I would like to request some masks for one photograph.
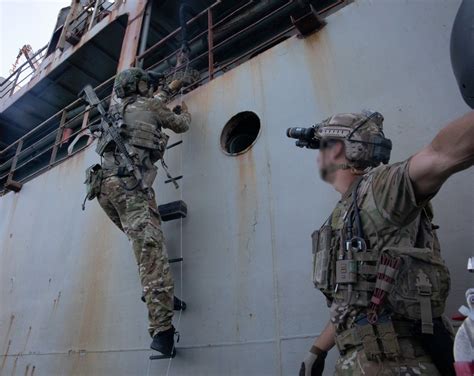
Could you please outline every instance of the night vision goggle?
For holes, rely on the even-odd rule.
[[[296,146],[303,148],[314,149],[323,149],[330,145],[332,141],[337,141],[359,143],[366,145],[370,151],[370,160],[375,164],[388,164],[392,148],[392,142],[385,137],[381,129],[379,133],[366,135],[365,140],[354,139],[355,134],[364,124],[373,119],[383,120],[382,114],[375,112],[363,111],[366,118],[362,119],[351,129],[346,125],[320,123],[308,128],[298,127],[288,128],[286,132],[287,137],[296,139]]]

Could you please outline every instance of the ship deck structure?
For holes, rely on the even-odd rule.
[[[190,1],[191,9],[186,19],[190,50],[190,67],[198,73],[198,80],[173,99],[173,105],[185,100],[193,117],[189,133],[171,136],[165,160],[180,186],[177,190],[161,169],[154,186],[159,204],[182,202],[181,214],[166,221],[163,226],[176,284],[176,295],[187,301],[187,311],[175,315],[175,325],[181,334],[177,357],[170,361],[151,361],[145,306],[140,300],[141,288],[129,242],[92,200],[82,212],[84,170],[99,160],[87,127],[99,117],[76,96],[86,84],[91,84],[105,104],[110,102],[115,74],[131,65],[173,76],[182,69],[175,60],[182,44],[178,1],[117,0],[84,2],[73,0],[70,7],[60,10],[49,44],[33,53],[0,85],[0,375],[294,375],[314,339],[326,325],[329,313],[324,296],[312,287],[311,233],[324,222],[339,198],[318,176],[315,153],[295,147],[284,133],[289,126],[310,126],[336,112],[356,112],[366,108],[379,111],[385,116],[385,134],[394,142],[392,161],[403,161],[429,142],[443,125],[468,110],[458,91],[449,61],[449,35],[460,1],[311,1],[302,8],[299,1]],[[433,201],[443,254],[451,271],[452,287],[446,313],[455,314],[473,280],[464,268],[474,243],[474,175],[468,170],[451,178]],[[337,354],[333,349],[327,359],[325,374],[331,375]]]

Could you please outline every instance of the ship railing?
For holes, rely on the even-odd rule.
[[[273,22],[272,17],[294,4],[294,0],[289,0],[256,20],[225,37],[214,38],[214,31],[227,22],[242,15],[250,6],[255,5],[255,1],[249,0],[244,4],[214,20],[214,11],[223,2],[217,1],[187,21],[188,26],[200,20],[200,27],[188,42],[190,45],[201,38],[207,38],[207,47],[190,53],[189,63],[174,67],[168,63],[173,57],[176,62],[180,47],[165,56],[153,57],[154,53],[168,42],[180,41],[181,28],[178,28],[136,56],[135,65],[148,70],[155,70],[166,74],[169,78],[179,70],[183,70],[198,60],[206,59],[205,63],[200,65],[198,80],[181,90],[188,92],[214,78],[218,73],[222,73],[287,38],[295,33],[295,24],[283,28],[256,45],[239,51],[236,55],[217,62],[214,55],[217,49],[225,48],[237,38],[246,36],[255,27],[264,22]],[[21,184],[44,172],[83,150],[92,142],[92,138],[88,137],[86,145],[72,147],[74,143],[85,131],[89,124],[97,119],[97,114],[90,110],[78,99],[53,115],[4,149],[0,151],[0,194],[8,191],[9,182],[14,181]],[[114,76],[97,86],[98,94],[104,101],[110,99]],[[322,15],[343,4],[346,0],[340,0],[317,12]],[[99,0],[89,3],[97,10],[105,0]],[[202,18],[206,19],[207,28],[202,26]],[[30,163],[35,163],[34,168],[27,168]],[[119,0],[112,4],[118,5]]]
[[[182,90],[186,92],[204,83],[212,80],[220,73],[227,71],[241,62],[278,43],[294,33],[296,27],[293,18],[291,25],[268,38],[261,43],[225,61],[217,61],[215,54],[219,50],[223,50],[238,39],[252,31],[256,27],[268,21],[296,4],[296,0],[289,0],[248,25],[240,29],[226,38],[216,41],[215,32],[219,27],[225,26],[227,22],[240,16],[252,6],[256,5],[255,0],[249,0],[242,5],[217,19],[214,14],[217,8],[225,2],[221,0],[217,0],[211,5],[190,19],[186,23],[187,27],[204,20],[208,27],[187,41],[189,45],[207,36],[207,48],[197,53],[192,52],[188,60],[181,65],[168,69],[168,75],[184,69],[196,62],[207,58],[206,64],[207,68],[205,72],[200,72],[200,79]],[[143,67],[145,59],[155,53],[166,44],[169,45],[171,41],[175,42],[179,45],[181,41],[182,28],[179,27],[136,56],[135,66]],[[181,46],[153,64],[146,66],[146,70],[155,70],[160,71],[162,67],[171,61],[180,52]],[[320,15],[325,15],[344,4],[348,0],[339,0],[316,12]]]
[[[24,182],[28,181],[59,164],[83,150],[92,143],[92,137],[87,131],[90,124],[99,120],[97,112],[86,106],[82,99],[78,99],[47,119],[4,149],[0,151],[0,195],[4,194],[9,190],[15,190],[10,187],[12,182],[21,186]],[[112,85],[115,75],[98,85],[95,89],[102,101],[106,104],[111,100]],[[74,143],[83,136],[87,138],[87,143],[74,148]],[[26,166],[36,163],[34,167],[29,168]],[[16,174],[22,170],[20,175]]]
[[[116,7],[120,5],[120,2],[107,0],[92,0],[86,5],[82,9],[75,18],[69,21],[66,26],[66,40],[73,45],[76,45],[81,39],[84,34],[109,14]]]
[[[3,99],[5,97],[9,97],[15,93],[19,89],[27,83],[38,69],[46,53],[47,45],[38,50],[31,56],[26,56],[25,54],[26,61],[21,65],[7,77],[4,81],[0,83],[0,99]]]
[[[72,20],[68,23],[69,41],[74,43],[79,41],[83,34],[108,15],[113,10],[114,6],[118,6],[120,2],[107,0],[93,0],[83,8],[81,12]],[[47,44],[31,56],[25,56],[26,60],[23,64],[16,69],[5,79],[0,84],[0,100],[11,96],[28,82],[39,68],[42,61],[46,55],[48,46]]]

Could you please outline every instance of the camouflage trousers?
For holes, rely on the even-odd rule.
[[[132,187],[136,184],[134,178],[119,178],[114,176],[106,178],[102,181],[101,190],[98,200],[100,205],[109,217],[127,236],[132,245],[138,268],[140,280],[143,288],[142,294],[145,299],[149,314],[149,332],[152,337],[159,332],[169,329],[172,325],[174,287],[161,225],[161,220],[155,199],[151,199],[138,188],[128,190],[123,187]]]
[[[366,356],[362,348],[355,348],[349,351],[339,358],[336,362],[335,376],[415,376],[420,375],[441,376],[441,375],[429,356],[419,349],[419,345],[409,338],[400,338],[399,342],[401,353],[401,357],[396,360],[391,360],[369,361]]]

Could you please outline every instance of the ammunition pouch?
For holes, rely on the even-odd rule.
[[[119,131],[127,143],[135,147],[146,149],[152,152],[154,161],[162,158],[165,152],[169,137],[158,127],[156,125],[137,120],[131,125],[126,125]]]
[[[331,252],[332,230],[331,226],[325,225],[319,230],[313,232],[312,236],[313,258],[313,282],[316,288],[320,289],[323,293],[330,287],[330,283],[329,279],[330,273]]]
[[[355,305],[364,307],[368,306],[373,292],[375,288],[375,282],[371,282],[377,273],[376,263],[378,259],[378,253],[373,250],[362,251],[354,253],[352,260],[339,260],[334,263],[330,262],[336,257],[332,254],[335,250],[334,244],[339,242],[338,236],[334,236],[334,232],[330,225],[325,225],[318,231],[313,232],[312,237],[313,259],[313,282],[316,288],[320,289],[326,296],[330,296],[339,301],[343,301],[351,305]],[[353,290],[358,292],[356,294],[348,293],[348,286],[351,285]],[[337,291],[334,290],[336,285],[338,286]]]
[[[388,296],[389,309],[399,316],[414,320],[421,320],[421,333],[433,334],[433,317],[439,317],[443,315],[446,301],[450,288],[450,278],[449,271],[444,262],[438,254],[430,249],[410,247],[401,247],[399,248],[389,248],[383,251],[393,257],[399,257],[402,261],[396,277],[394,281],[394,285]]]
[[[102,167],[98,164],[89,167],[86,171],[86,178],[84,182],[86,185],[86,200],[92,200],[99,196],[103,177],[103,172]]]
[[[354,348],[362,348],[368,360],[395,359],[401,355],[400,345],[398,339],[413,336],[413,322],[405,321],[392,321],[389,317],[385,317],[377,323],[373,325],[369,323],[365,318],[353,327],[342,332],[336,335],[335,340],[341,355]]]

